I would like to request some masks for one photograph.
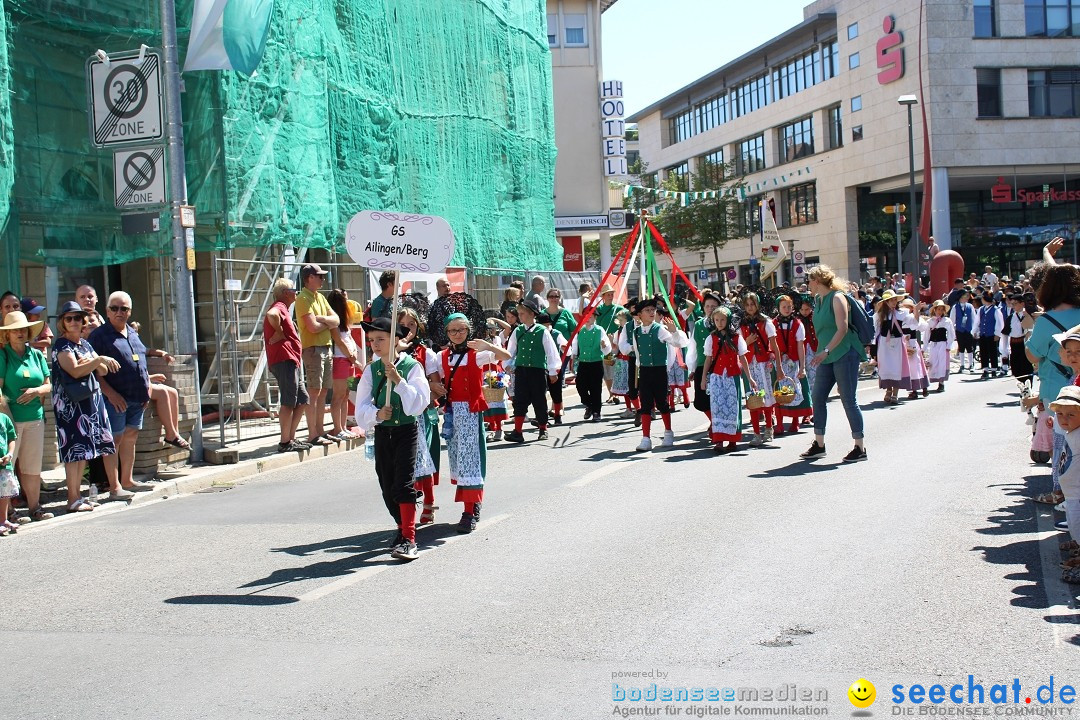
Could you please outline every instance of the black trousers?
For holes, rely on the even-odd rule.
[[[567,364],[565,361],[560,370],[557,381],[553,384],[547,382],[547,390],[550,394],[552,403],[561,405],[563,402],[563,388]]]
[[[711,412],[710,398],[706,391],[701,388],[701,384],[704,371],[704,366],[699,366],[694,372],[693,380],[694,384],[694,398],[693,402],[695,409],[704,412]]]
[[[1018,379],[1025,380],[1029,379],[1034,372],[1033,365],[1027,357],[1023,338],[1010,338],[1010,365],[1013,376]]]
[[[592,362],[579,361],[576,384],[582,403],[586,409],[591,411],[595,414],[599,414],[601,410],[604,366],[602,361]]]
[[[668,386],[667,369],[666,365],[655,367],[639,367],[639,376],[638,391],[641,401],[640,416],[651,414],[654,408],[661,413],[670,413],[670,408],[667,401],[668,395]]]
[[[385,505],[397,524],[401,522],[400,504],[417,503],[418,495],[413,484],[418,438],[418,427],[416,423],[392,427],[375,425],[375,468]]]
[[[633,355],[628,355],[628,389],[627,396],[632,400],[639,398],[638,381],[636,367],[636,357]]]
[[[967,352],[974,352],[976,345],[972,332],[965,332],[957,331],[956,335],[957,339],[958,352],[962,353]]]
[[[981,369],[987,369],[991,367],[995,369],[999,368],[998,355],[998,341],[992,336],[981,336],[978,340],[979,351],[980,355],[980,365]]]
[[[514,387],[513,408],[515,417],[527,417],[530,405],[533,409],[538,424],[546,426],[548,409],[547,396],[548,378],[547,371],[541,368],[517,367],[514,371]]]

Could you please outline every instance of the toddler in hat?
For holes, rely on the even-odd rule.
[[[1061,489],[1064,495],[1064,503],[1071,540],[1061,545],[1070,552],[1070,557],[1066,564],[1063,580],[1070,583],[1080,584],[1080,558],[1074,556],[1077,551],[1080,534],[1080,462],[1076,459],[1080,450],[1080,387],[1073,385],[1066,385],[1060,392],[1057,397],[1050,405],[1050,409],[1055,415],[1055,422],[1064,435],[1065,442],[1059,455],[1054,460],[1058,470]]]

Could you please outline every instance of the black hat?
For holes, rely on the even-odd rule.
[[[639,299],[635,306],[636,312],[640,313],[647,307],[658,307],[658,301],[656,296]]]
[[[89,315],[89,311],[85,310],[77,301],[67,301],[60,309],[58,313],[58,317],[62,317],[69,314],[77,314],[81,316],[85,316]]]
[[[636,296],[628,299],[625,307],[629,310],[631,315],[636,316],[639,312],[638,303],[638,299]]]
[[[552,325],[552,321],[551,316],[546,313],[538,313],[537,316],[536,322],[540,324],[548,325]]]
[[[529,297],[518,304],[518,309],[524,308],[530,310],[535,315],[539,315],[541,311],[538,300],[534,297]]]
[[[361,322],[361,325],[365,332],[383,332],[389,334],[391,331],[391,321],[389,318],[379,317],[370,322]],[[400,324],[397,324],[396,333],[398,337],[403,339],[408,336],[409,330],[404,327]]]
[[[723,300],[714,292],[710,290],[706,290],[702,295],[701,303],[704,304],[704,302],[711,299],[719,305],[723,305]]]

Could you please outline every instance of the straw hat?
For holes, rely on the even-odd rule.
[[[20,311],[12,311],[6,315],[4,323],[0,328],[2,332],[13,330],[28,328],[30,329],[29,336],[30,339],[36,338],[41,331],[44,324],[44,320],[32,322],[28,321],[25,314]]]
[[[897,293],[890,288],[883,293],[881,297],[881,301],[887,301],[892,299],[901,298],[907,297],[907,292]]]
[[[611,293],[615,292],[615,288],[608,283],[604,283],[596,292],[597,295],[602,296],[607,293]]]
[[[1071,385],[1067,385],[1060,391],[1058,396],[1050,404],[1050,410],[1057,413],[1062,407],[1071,407],[1073,408],[1080,407],[1080,387]]]
[[[946,308],[946,314],[948,311],[948,306],[943,300],[939,299],[933,302],[930,307],[930,313],[933,314],[934,309],[941,307]]]

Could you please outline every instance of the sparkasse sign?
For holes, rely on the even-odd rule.
[[[1080,202],[1080,190],[1057,190],[1050,188],[1032,191],[1020,188],[1014,191],[1013,187],[1004,181],[1004,177],[999,177],[997,183],[991,189],[991,201],[998,204],[1017,203],[1024,204],[1047,203]]]

